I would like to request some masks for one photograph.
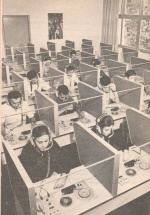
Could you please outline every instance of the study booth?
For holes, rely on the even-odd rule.
[[[75,42],[69,40],[65,40],[65,44],[67,48],[68,47],[74,49],[75,49]]]
[[[40,48],[41,61],[42,60],[43,62],[44,57],[49,56],[51,55],[50,51],[44,48]]]
[[[131,64],[133,69],[140,68],[147,69],[145,70],[150,70],[150,61],[140,58],[136,57],[131,57]]]
[[[49,126],[53,133],[57,136],[58,134],[61,135],[67,133],[73,132],[73,126],[74,122],[79,121],[83,122],[87,127],[89,127],[93,125],[95,125],[95,118],[101,114],[102,112],[102,94],[96,90],[92,87],[84,83],[80,82],[78,83],[79,91],[79,99],[75,101],[75,100],[70,98],[68,102],[67,101],[59,104],[54,98],[55,98],[55,94],[54,97],[50,96],[44,95],[44,93],[37,90],[35,92],[36,103],[38,110],[40,121],[44,121],[45,124],[48,125],[45,121],[51,121],[54,125]],[[53,106],[54,108],[54,112],[48,113],[49,111],[50,110],[46,107],[50,107]],[[84,114],[84,118],[80,118],[80,114],[81,110]],[[70,106],[74,106],[67,110],[65,109]],[[61,115],[59,111],[62,111],[63,112],[62,114]],[[96,107],[100,107],[98,109],[94,108]],[[66,111],[64,113],[63,109]],[[44,112],[45,114],[42,113]]]
[[[123,75],[126,71],[126,64],[122,63],[119,62],[112,59],[108,59],[106,63],[107,64],[107,68],[108,69],[104,70],[106,75],[108,75],[112,80],[113,76],[123,76]]]
[[[29,66],[30,64],[30,70],[34,70],[37,74],[40,74],[40,77],[43,78],[43,74],[42,63],[41,61],[36,59],[32,57],[30,57],[30,61]]]
[[[14,58],[13,47],[9,46],[10,45],[5,44],[5,54],[8,61],[10,62],[14,61]]]
[[[133,145],[128,152],[128,158],[125,159],[124,153],[119,152],[97,135],[93,133],[90,129],[86,127],[80,122],[74,124],[75,138],[75,142],[69,138],[65,143],[61,141],[62,135],[52,139],[61,147],[62,154],[68,152],[67,163],[71,163],[72,167],[65,184],[64,188],[54,189],[54,185],[60,176],[57,173],[50,177],[34,183],[32,182],[12,147],[4,140],[3,144],[6,157],[10,180],[15,198],[16,214],[21,215],[26,215],[35,214],[39,215],[58,214],[73,215],[82,214],[106,214],[149,192],[150,180],[150,150],[149,152],[150,141],[149,132],[146,126],[150,126],[150,118],[143,114],[139,111],[134,109],[129,109],[127,112],[127,117]],[[42,206],[38,212],[36,208],[36,199],[40,200],[42,205]],[[76,155],[79,159],[80,165],[72,162],[76,159]],[[144,133],[140,125],[144,126]],[[74,151],[71,150],[75,144]],[[74,152],[74,157],[72,156]]]
[[[56,58],[56,44],[52,42],[49,42],[48,40],[47,45],[48,51],[49,49],[51,53],[50,54],[51,58]]]
[[[94,47],[90,45],[88,45],[84,43],[82,45],[81,43],[81,48],[83,52],[89,53],[93,54],[94,52]]]
[[[138,57],[138,51],[135,49],[127,48],[123,47],[122,49],[123,57],[123,62],[127,63],[131,63],[131,57]]]
[[[16,50],[16,54],[14,55],[16,55],[17,63],[19,67],[16,69],[19,70],[17,69],[22,70],[22,69],[25,70],[27,68],[26,55],[25,53],[19,50]]]
[[[113,45],[105,43],[100,43],[100,53],[101,57],[103,54],[104,56],[103,51],[105,49],[112,51]]]
[[[30,60],[30,57],[35,58],[35,49],[34,44],[28,43],[27,43],[28,57]]]
[[[83,44],[87,45],[92,46],[92,40],[86,39],[82,39],[82,44]]]

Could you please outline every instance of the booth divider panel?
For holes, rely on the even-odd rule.
[[[16,153],[13,151],[9,151],[8,153],[8,150],[4,144],[3,145],[5,154],[7,163],[7,167],[9,172],[9,175],[12,187],[14,192],[21,207],[24,215],[36,215],[37,211],[36,213],[35,199],[35,195],[34,188],[31,188],[29,189],[25,181],[28,176],[27,176],[23,179],[20,174],[20,171],[23,171],[19,168],[21,167],[16,164],[21,162],[19,160],[17,157],[13,158],[12,157],[10,154],[11,153]],[[32,197],[32,207],[29,198],[29,192],[31,193]],[[14,162],[14,158],[15,159],[15,164]],[[29,177],[28,180],[30,180]],[[25,171],[24,168],[23,170]]]
[[[33,44],[27,43],[28,55],[30,60],[30,56],[31,57],[35,58],[35,49]]]
[[[126,104],[124,105],[129,105],[127,106],[132,107],[139,110],[140,109],[141,95],[141,88],[136,88],[138,89],[132,89],[122,92],[118,92],[120,102]]]
[[[55,126],[56,120],[55,122],[54,104],[51,102],[47,96],[42,94],[43,93],[36,90],[35,91],[35,96],[37,108],[39,109],[38,111],[40,120],[46,124],[54,134],[57,132],[56,125]],[[44,108],[45,109],[40,109],[40,108]]]
[[[81,77],[82,81],[90,85],[90,86],[97,87],[97,70],[93,71],[85,73],[81,73]]]
[[[138,111],[132,109],[128,109],[126,113],[127,120],[129,128],[132,144],[139,146],[140,146],[148,142],[150,142],[150,118],[145,114],[143,114]]]

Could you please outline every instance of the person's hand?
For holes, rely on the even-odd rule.
[[[56,181],[56,182],[54,186],[54,189],[56,189],[64,187],[67,177],[65,176],[60,178]]]
[[[9,133],[6,133],[4,137],[4,139],[12,142],[13,140],[13,134]]]
[[[84,112],[83,111],[79,111],[78,115],[79,115],[80,118],[84,118],[85,116]]]
[[[110,89],[114,92],[116,91],[116,87],[115,84],[111,83],[110,85]]]
[[[70,105],[65,108],[67,110],[73,110],[73,104]]]
[[[45,214],[44,210],[44,206],[40,199],[38,198],[36,198],[36,207],[38,212],[43,212],[41,213]]]

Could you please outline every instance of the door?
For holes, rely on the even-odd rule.
[[[13,47],[18,47],[27,46],[27,42],[28,44],[30,41],[30,33],[29,20],[29,16],[18,16],[13,15],[9,16],[3,16],[3,38],[4,44],[5,44],[9,45]]]

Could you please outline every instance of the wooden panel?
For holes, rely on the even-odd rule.
[[[122,77],[126,71],[126,66],[122,67],[116,68],[113,68],[109,69],[109,77],[112,78],[115,76],[121,76]]]
[[[144,85],[150,85],[150,71],[144,71]]]
[[[141,100],[141,96],[142,88],[137,88],[139,89],[133,89],[127,90],[123,92],[118,92],[120,102],[123,103],[128,106],[131,107],[135,108],[139,110],[140,108]]]
[[[17,63],[18,65],[22,65],[23,68],[24,63],[23,54],[24,53],[18,50],[16,50]]]
[[[12,79],[14,83],[14,90],[19,90],[20,91],[22,95],[24,100],[25,100],[26,96],[25,94],[24,83],[24,78],[20,75],[14,72],[12,72]]]
[[[96,69],[92,66],[90,66],[84,63],[80,63],[80,70],[81,74],[83,72],[92,71]]]
[[[93,65],[91,63],[94,58],[95,60],[95,57],[93,56],[89,56],[91,57],[85,57],[81,59],[81,62],[85,63],[89,65]]]
[[[6,70],[6,66],[2,61],[2,81],[6,83],[7,83],[7,75]]]
[[[64,59],[59,61],[58,62],[58,69],[63,72],[65,72],[65,69],[66,67],[69,63],[69,59]]]
[[[135,71],[140,68],[141,69],[143,69],[150,70],[150,62],[148,63],[149,62],[145,63],[141,63],[138,65],[132,65],[132,67]]]
[[[80,82],[79,81],[78,86],[80,99],[87,99],[83,101],[81,101],[82,106],[82,110],[86,111],[87,112],[92,115],[92,116],[97,117],[101,114],[102,114],[102,95],[104,95],[90,86],[84,83]],[[90,97],[97,97],[95,98],[91,98],[90,100]]]
[[[95,58],[95,55],[88,53],[84,52],[80,52],[81,56],[81,58],[88,57],[94,56],[92,57]]]
[[[137,83],[133,82],[130,81],[122,77],[115,76],[113,79],[114,84],[116,85],[116,90],[119,91],[131,89],[136,88],[141,88],[141,85]]]
[[[5,54],[7,58],[8,59],[12,61],[12,56],[11,47],[9,45],[5,45]]]
[[[82,39],[82,43],[85,44],[93,46],[92,45],[92,40],[84,39]]]
[[[47,125],[54,134],[58,135],[58,121],[57,123],[58,115],[58,106],[59,105],[55,106],[53,101],[47,96],[43,94],[43,93],[38,90],[35,90],[35,97],[37,108],[39,109],[38,112],[40,119],[45,125]],[[57,115],[57,120],[56,118]],[[40,109],[41,108],[43,109]]]
[[[115,161],[115,157],[111,158],[110,157],[111,157],[118,153],[115,149],[112,148],[109,144],[102,140],[99,136],[95,134],[89,129],[84,128],[81,124],[75,123],[74,126],[75,135],[77,147],[81,164],[82,164],[87,167],[89,171],[93,174],[108,191],[114,195],[118,194],[117,193],[117,189],[119,172],[119,162],[118,157]],[[104,161],[100,163],[99,164],[93,165],[94,164],[101,161]],[[109,158],[111,159],[109,159],[105,161],[102,160]],[[91,167],[87,166],[92,165]]]
[[[30,56],[31,57],[35,58],[35,49],[33,44],[29,43],[27,43],[28,55],[30,60]]]
[[[75,42],[67,40],[65,42],[66,46],[74,49],[75,47]]]
[[[95,71],[90,72],[80,73],[82,74],[81,77],[82,81],[90,85],[90,86],[97,87],[97,70]]]
[[[136,57],[131,57],[131,63],[132,65],[137,64],[146,63],[150,63],[150,61]]]
[[[128,109],[126,113],[127,119],[128,124],[131,138],[132,142],[132,144],[139,146],[144,144],[148,142],[150,142],[150,134],[149,130],[150,126],[150,117],[147,116],[147,115],[140,112],[136,110],[132,109]]]
[[[37,74],[40,72],[40,61],[35,59],[36,58],[32,58],[31,56],[30,61],[30,69],[35,70]]]
[[[92,45],[91,47],[83,45],[86,47],[83,48],[82,46],[82,51],[85,52],[93,54],[94,47],[93,49]]]
[[[131,57],[136,56],[134,57],[138,57],[138,51],[134,49],[124,48],[122,48],[123,55],[124,61],[124,62],[129,63],[131,62]]]
[[[107,63],[108,68],[118,67],[122,67],[122,66],[126,67],[126,64],[122,63],[119,62],[111,59],[109,59],[108,58]]]
[[[44,57],[49,56],[49,51],[47,49],[41,48],[40,47],[40,52],[42,60],[43,62]]]
[[[48,50],[52,51],[51,52],[51,57],[53,57],[51,58],[56,57],[56,49],[55,45],[56,47],[55,43],[49,42],[47,42],[47,46]]]
[[[3,145],[6,158],[9,175],[12,187],[16,197],[22,209],[24,215],[35,215],[37,214],[36,209],[35,197],[35,193],[33,185],[30,179],[15,153],[9,144],[4,142]]]

